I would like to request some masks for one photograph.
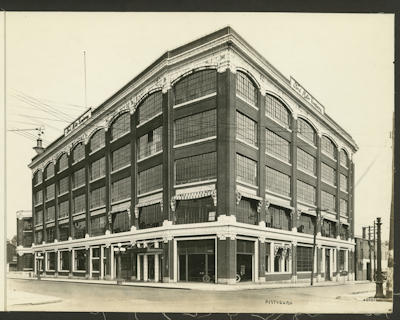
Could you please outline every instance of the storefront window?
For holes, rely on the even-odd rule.
[[[70,267],[70,255],[69,251],[61,251],[59,252],[60,256],[60,266],[62,271],[69,271]]]
[[[214,205],[213,201],[211,197],[205,197],[203,198],[187,200],[178,200],[176,207],[176,212],[177,224],[183,224],[194,223],[209,222],[211,217],[215,217],[215,213],[216,209]]]
[[[47,271],[54,271],[56,268],[56,252],[47,252]]]
[[[74,251],[75,255],[74,254],[75,271],[85,271],[86,269],[86,250],[84,249],[79,249],[81,250],[76,250]]]
[[[313,260],[312,257],[312,247],[307,247],[297,246],[297,271],[301,272],[304,271],[312,271]]]

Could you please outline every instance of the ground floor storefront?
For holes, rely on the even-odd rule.
[[[251,282],[292,283],[310,281],[312,269],[314,274],[314,281],[345,281],[354,280],[354,244],[350,241],[318,237],[314,250],[312,237],[291,232],[276,230],[250,230],[239,225],[229,227],[221,225],[208,228],[199,224],[190,229],[177,226],[161,227],[153,232],[140,233],[135,230],[114,236],[69,241],[43,245],[34,247],[34,272],[42,277],[52,277],[98,279],[123,281],[164,282],[200,282],[234,284],[240,282]]]

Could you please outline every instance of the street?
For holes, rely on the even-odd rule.
[[[99,312],[208,312],[281,313],[389,313],[393,305],[389,302],[375,301],[373,299],[363,299],[374,297],[375,283],[367,283],[322,287],[316,287],[265,289],[260,289],[233,291],[213,291],[152,288],[65,282],[28,280],[20,279],[8,279],[8,297],[13,296],[14,301],[9,301],[8,311],[76,311]],[[16,303],[17,296],[36,295],[52,297],[42,303]]]

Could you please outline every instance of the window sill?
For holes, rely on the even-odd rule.
[[[46,203],[51,201],[55,199],[55,197],[51,197],[53,198],[46,199]]]
[[[211,136],[209,137],[200,139],[184,143],[178,144],[173,146],[173,148],[178,148],[186,146],[203,142],[213,140],[217,138],[216,136]]]
[[[259,111],[259,108],[256,106],[251,102],[245,98],[238,94],[236,94],[236,97],[243,101],[244,102],[251,107],[258,111]]]
[[[240,138],[236,137],[236,140],[256,150],[258,150],[260,149],[256,146]]]
[[[304,169],[297,167],[297,170],[314,178],[317,178],[317,176],[313,173]]]
[[[278,157],[278,156],[266,151],[265,154],[284,163],[290,166],[292,166],[292,164],[284,159]]]
[[[251,184],[247,182],[244,182],[238,179],[236,179],[236,183],[238,183],[251,188],[254,189],[258,190],[258,186],[256,185]]]
[[[312,147],[316,150],[317,150],[317,146],[310,141],[303,137],[299,134],[297,134],[297,138],[299,139],[303,142]]]
[[[59,194],[58,197],[61,197],[69,193],[69,191],[65,191],[65,192]]]
[[[128,164],[122,167],[116,169],[110,172],[110,174],[113,174],[123,170],[131,166],[131,163]]]
[[[105,173],[103,176],[97,177],[89,181],[89,183],[93,183],[102,179],[105,178]]]
[[[153,120],[154,119],[159,116],[162,115],[162,112],[160,112],[156,114],[150,118],[138,124],[137,127],[138,128]]]
[[[105,208],[107,206],[105,205],[100,205],[102,206],[94,207],[89,209],[90,212]]]
[[[336,189],[337,186],[333,184],[332,183],[325,180],[321,178],[321,181],[330,186]]]
[[[144,157],[137,160],[137,163],[141,162],[150,158],[157,155],[162,153],[164,151],[160,150],[154,153]]]
[[[85,184],[82,184],[82,185],[72,188],[72,190],[73,192],[85,186]]]
[[[84,209],[83,211],[77,212],[72,214],[73,217],[83,214],[87,213],[86,212]]]
[[[56,175],[54,174],[48,177],[46,177],[45,181],[47,181],[54,177]]]
[[[327,157],[331,160],[336,162],[338,160],[334,158],[329,154],[327,153],[323,150],[322,149],[321,147],[321,153]]]
[[[110,139],[110,144],[130,134],[130,131],[128,131],[122,134],[122,135],[115,138],[111,140]]]
[[[138,197],[139,198],[147,196],[153,194],[160,192],[162,192],[163,189],[161,188],[154,190],[146,192],[147,193],[138,194],[137,198]]]
[[[60,174],[67,170],[68,169],[68,165],[67,167],[65,167],[59,170],[57,173]]]
[[[86,270],[73,270],[74,273],[86,273]]]
[[[126,202],[131,200],[131,198],[129,197],[121,200],[117,200],[113,202],[111,202],[111,206],[118,205],[118,204]]]
[[[348,194],[348,190],[343,190],[345,189],[340,188],[340,191]]]
[[[72,162],[72,165],[74,165],[80,162],[86,158],[84,157],[81,158],[77,160]]]
[[[288,271],[283,271],[285,272],[278,271],[280,272],[265,272],[265,275],[276,275],[274,274],[279,275],[288,274],[292,274],[292,272]]]
[[[268,194],[282,198],[286,200],[291,200],[291,196],[288,196],[275,192],[268,189],[266,189],[266,194],[267,192],[266,196]]]
[[[197,98],[178,104],[174,105],[173,107],[174,109],[177,108],[182,107],[189,104],[203,100],[204,100],[211,97],[216,96],[217,93],[215,92],[212,93],[198,98]]]
[[[265,116],[272,121],[284,128],[289,132],[291,133],[292,131],[293,130],[288,127],[287,126],[287,125],[280,121],[270,116],[269,114],[265,113]],[[266,128],[269,130],[271,129]],[[272,129],[271,131],[273,131]]]
[[[98,148],[93,150],[89,152],[89,156],[90,156],[102,149],[105,148],[105,145],[99,147]]]
[[[193,182],[181,184],[176,184],[175,183],[174,188],[182,188],[192,186],[207,184],[212,183],[214,183],[218,180],[214,179],[208,179],[210,180],[205,180]]]

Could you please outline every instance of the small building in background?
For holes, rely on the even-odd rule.
[[[17,226],[16,261],[16,271],[33,271],[33,256],[32,245],[33,241],[32,218],[32,210],[21,210],[17,212]]]
[[[13,243],[12,239],[11,241],[7,240],[7,271],[15,271],[17,268],[17,262],[16,247],[15,243]]]

